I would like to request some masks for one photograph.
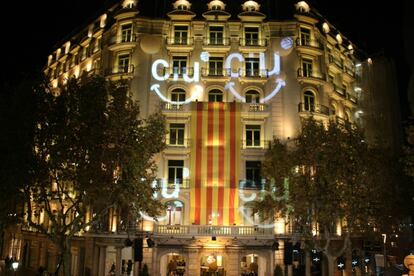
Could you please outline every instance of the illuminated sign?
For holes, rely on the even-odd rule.
[[[200,84],[200,62],[194,62],[191,77],[187,70],[183,70],[182,74],[179,74],[178,70],[174,70],[170,74],[170,66],[167,60],[162,59],[158,59],[153,62],[151,69],[152,76],[158,83],[153,84],[150,89],[152,91],[163,101],[175,105],[181,105],[190,103],[198,99],[203,89]],[[264,53],[255,54],[249,53],[248,58],[254,58],[258,56],[260,77],[265,78],[275,77],[275,88],[261,99],[261,103],[267,102],[275,96],[286,84],[284,80],[278,77],[280,74],[280,56],[278,52],[274,52],[272,58],[273,62],[273,66],[269,69],[266,68],[266,57]],[[176,82],[179,80],[189,84],[193,83],[198,85],[195,93],[194,93],[183,101],[175,101],[169,100],[167,96],[161,91],[160,83],[168,80]],[[240,53],[235,52],[228,55],[224,63],[226,69],[231,80],[225,84],[224,88],[232,94],[234,98],[242,102],[246,102],[245,98],[240,92],[236,90],[236,86],[235,81],[239,78],[243,76],[239,70],[233,70],[235,62],[242,65],[245,61],[245,57]],[[290,49],[293,45],[293,40],[290,38],[284,38],[281,42],[281,47],[284,49]],[[199,59],[203,62],[208,62],[210,58],[210,54],[207,52],[202,52]]]

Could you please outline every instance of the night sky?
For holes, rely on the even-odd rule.
[[[40,1],[25,1],[19,6],[15,6],[17,2],[7,1],[11,7],[3,7],[2,26],[3,36],[2,40],[7,49],[3,65],[2,81],[9,80],[19,80],[24,72],[32,73],[38,71],[45,65],[48,55],[55,49],[54,45],[59,42],[78,27],[86,24],[89,20],[97,17],[109,5],[115,0],[76,0],[62,1],[42,0]],[[403,7],[402,0],[387,1],[361,0],[310,0],[309,2],[330,22],[355,44],[374,56],[379,53],[383,53],[395,59],[397,66],[399,78],[400,101],[403,105],[403,119],[409,114],[405,107],[408,78],[408,68],[404,55],[403,30],[403,23],[404,13],[407,17],[409,12],[403,13]],[[16,16],[12,21],[11,16]]]

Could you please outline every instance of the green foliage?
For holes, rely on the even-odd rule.
[[[350,237],[364,235],[372,231],[374,227],[378,228],[393,219],[393,200],[389,200],[389,196],[395,194],[393,181],[395,173],[391,158],[382,150],[368,145],[361,130],[349,124],[339,125],[333,122],[326,126],[312,119],[303,120],[300,134],[294,139],[285,144],[276,139],[266,154],[264,164],[264,174],[273,183],[272,190],[256,206],[264,218],[273,219],[277,216],[282,216],[289,214],[295,229],[314,242],[313,246],[318,246],[327,253],[331,251],[330,240],[336,233],[336,223],[340,220],[345,221],[347,232],[343,235],[344,241],[344,246],[342,251],[349,247]],[[316,224],[324,237],[322,242],[313,235],[312,231]],[[285,184],[284,178],[288,178],[289,185]]]
[[[133,101],[126,82],[111,82],[102,77],[96,76],[80,80],[70,80],[57,94],[46,85],[39,86],[36,91],[37,96],[35,120],[34,149],[35,162],[32,171],[32,178],[24,188],[24,194],[28,209],[25,217],[29,225],[47,236],[57,245],[61,252],[67,252],[72,238],[77,233],[90,227],[97,228],[100,223],[111,208],[121,211],[121,216],[124,221],[135,221],[142,210],[152,216],[158,215],[163,205],[152,197],[154,190],[152,186],[157,170],[154,160],[155,155],[164,149],[166,134],[164,116],[156,114],[140,120],[138,104]],[[41,224],[37,218],[40,212],[45,212],[47,220]],[[91,211],[90,221],[86,223],[86,217]]]
[[[149,273],[147,264],[144,264],[143,267],[142,271],[140,275],[143,276],[149,276]]]
[[[274,270],[274,276],[283,276],[283,271],[280,265],[276,265],[276,266]]]

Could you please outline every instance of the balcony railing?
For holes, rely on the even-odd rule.
[[[266,186],[266,181],[265,179],[257,180],[252,180],[246,179],[244,180],[240,180],[239,183],[239,189],[248,190],[264,190]]]
[[[268,105],[266,104],[250,103],[248,103],[248,112],[263,112],[267,111],[268,107]]]
[[[328,116],[330,115],[330,109],[326,106],[317,104],[313,104],[299,103],[298,106],[298,111],[300,112],[304,112],[320,114]]]
[[[163,111],[183,111],[184,109],[184,105],[179,105],[163,102],[162,103],[161,107]]]
[[[266,140],[242,140],[242,141],[241,145],[243,149],[265,149],[269,148],[269,145],[270,141]]]
[[[225,70],[222,68],[202,68],[202,76],[205,77],[221,77],[225,75]]]
[[[193,38],[185,37],[167,37],[166,41],[167,43],[167,45],[175,45],[177,46],[182,45],[193,45],[194,41]]]
[[[120,66],[107,70],[106,71],[106,75],[117,75],[126,74],[130,74],[134,72],[134,65],[131,65],[127,66]]]
[[[268,44],[266,39],[249,39],[241,38],[240,41],[240,46],[252,46],[266,47]]]
[[[226,38],[222,37],[223,38],[217,37],[208,37],[204,39],[204,45],[215,46],[225,46],[230,45],[230,38]]]
[[[223,236],[240,237],[244,236],[248,237],[261,236],[270,236],[274,235],[274,228],[263,228],[256,226],[226,226],[194,225],[154,225],[154,235],[172,235],[174,234],[194,236]]]
[[[343,68],[343,64],[342,61],[336,58],[333,55],[329,55],[329,62],[330,64],[334,64],[338,67],[342,69]]]
[[[315,48],[319,49],[323,49],[322,45],[318,40],[306,39],[297,38],[296,41],[296,46],[302,46]]]
[[[136,42],[137,37],[133,34],[129,35],[119,35],[111,37],[110,42],[109,44],[111,45],[123,43],[129,43]]]
[[[178,184],[180,188],[185,189],[191,188],[190,187],[190,179],[156,179],[157,187],[161,188],[166,186],[166,187],[170,189],[174,189],[176,184]]]
[[[307,71],[302,68],[299,68],[297,71],[297,77],[304,78],[310,78],[320,80],[326,80],[325,75],[326,74],[319,73],[321,74],[317,74],[311,71],[312,70]]]
[[[177,139],[172,141],[171,139],[167,139],[167,146],[171,148],[182,148],[189,147],[191,144],[191,139],[187,139],[189,138],[185,139]]]

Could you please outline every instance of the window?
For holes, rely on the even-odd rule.
[[[259,28],[255,27],[246,27],[245,30],[245,45],[247,46],[258,45],[259,43]]]
[[[259,125],[246,125],[246,146],[249,147],[260,147],[261,143],[260,138],[261,140],[261,126]]]
[[[132,40],[132,24],[125,24],[121,26],[121,42],[131,42]]]
[[[336,78],[331,74],[328,75],[329,81],[330,83],[334,84],[334,80]]]
[[[309,46],[310,44],[310,29],[304,28],[300,28],[300,45],[305,46]]]
[[[176,89],[171,92],[171,101],[180,102],[181,102],[185,101],[186,95],[185,91],[181,89]]]
[[[187,68],[187,58],[185,57],[173,57],[173,74],[177,74],[180,76],[182,76],[185,72],[186,74]]]
[[[86,46],[82,48],[81,59],[82,60],[86,59],[88,57],[89,53],[89,46]]]
[[[185,45],[189,42],[187,42],[188,36],[188,27],[186,26],[175,26],[174,29],[174,44]]]
[[[94,52],[96,52],[100,50],[101,44],[101,38],[99,38],[95,40],[94,47]]]
[[[179,124],[171,123],[169,129],[169,145],[175,145],[179,146],[180,145],[184,145],[184,141],[185,125],[183,124]]]
[[[252,90],[246,92],[246,103],[259,103],[260,101],[260,93],[256,91]]]
[[[180,201],[171,201],[166,203],[167,211],[167,216],[166,225],[181,225],[182,223],[184,207],[183,203]]]
[[[315,95],[314,93],[310,91],[306,91],[304,94],[304,110],[307,111],[314,112],[315,110]]]
[[[211,90],[208,95],[208,101],[211,102],[223,102],[223,95],[222,91],[215,89],[213,90]]]
[[[123,54],[125,55],[119,55],[118,58],[118,73],[128,73],[129,71],[129,55],[127,54]]]
[[[246,58],[245,62],[246,72],[246,76],[252,77],[256,77],[259,76],[259,58]]]
[[[168,182],[169,184],[180,183],[180,184],[183,183],[183,175],[184,161],[182,160],[168,160]]]
[[[261,185],[261,162],[259,161],[246,161],[246,188],[262,188]]]
[[[223,27],[221,26],[211,26],[209,32],[209,43],[213,45],[222,45],[224,44],[223,35]]]
[[[347,92],[347,86],[344,82],[342,85],[343,92],[346,94]]]
[[[223,74],[223,58],[219,57],[211,57],[209,60],[209,72],[208,72],[210,76],[222,76]]]
[[[312,72],[313,62],[311,59],[303,59],[302,61],[302,65],[303,75],[301,76],[306,77],[310,77],[312,76]]]

